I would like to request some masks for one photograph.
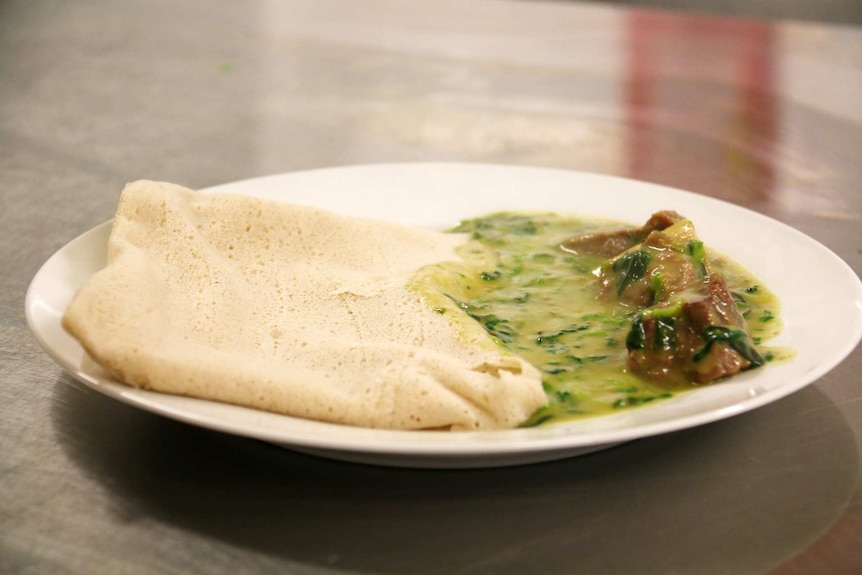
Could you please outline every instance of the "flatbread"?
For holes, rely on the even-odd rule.
[[[309,207],[228,194],[204,194],[163,182],[140,181],[127,185],[122,194],[109,241],[107,266],[90,278],[70,302],[62,324],[94,360],[122,383],[141,388],[224,402],[306,418],[373,428],[473,430],[515,427],[546,402],[539,372],[524,360],[488,343],[490,339],[479,324],[455,324],[429,307],[407,284],[420,268],[431,263],[459,259],[454,250],[466,238],[376,221],[340,216]]]

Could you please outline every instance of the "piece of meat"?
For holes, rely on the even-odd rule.
[[[629,370],[656,382],[679,385],[691,382],[704,383],[732,376],[744,370],[762,365],[764,361],[753,345],[746,323],[735,304],[723,278],[715,277],[704,282],[701,297],[693,298],[690,293],[667,306],[660,306],[644,310],[635,321],[627,339]]]
[[[703,247],[691,222],[672,212],[678,219],[668,227],[650,232],[642,242],[611,259],[600,267],[599,277],[602,297],[616,297],[622,304],[635,307],[644,307],[660,303],[700,281],[710,273],[710,266]]]
[[[663,230],[684,218],[675,211],[666,210],[657,212],[652,215],[642,228],[629,228],[608,232],[602,232],[582,234],[566,240],[561,245],[562,249],[569,252],[584,255],[592,255],[604,257],[613,257],[644,241],[650,232]]]

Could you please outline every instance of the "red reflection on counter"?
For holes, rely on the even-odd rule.
[[[662,183],[728,199],[752,203],[771,197],[775,182],[773,158],[777,128],[777,106],[775,97],[774,28],[770,23],[636,10],[629,13],[625,106],[628,130],[627,147],[628,175],[633,178]]]

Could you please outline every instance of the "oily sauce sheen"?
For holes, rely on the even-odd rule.
[[[465,261],[434,264],[421,270],[413,285],[437,313],[446,314],[455,322],[479,321],[496,342],[540,368],[549,402],[524,424],[528,426],[586,416],[601,415],[662,400],[697,386],[693,384],[672,385],[652,383],[626,371],[627,352],[625,340],[637,310],[600,296],[596,271],[605,259],[601,257],[568,253],[559,247],[562,242],[581,233],[621,229],[625,224],[603,219],[542,213],[502,212],[461,222],[452,232],[469,234],[470,239],[458,251]],[[787,355],[786,351],[761,346],[781,330],[777,298],[760,282],[738,264],[710,251],[709,256],[715,269],[724,276],[731,293],[747,321],[755,344],[768,362]]]

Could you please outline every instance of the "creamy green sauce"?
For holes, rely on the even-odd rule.
[[[424,268],[414,284],[434,310],[450,317],[454,322],[478,320],[497,343],[541,369],[549,404],[534,414],[527,425],[605,414],[666,399],[696,386],[692,384],[670,388],[645,381],[626,371],[627,350],[625,340],[637,310],[598,297],[599,283],[594,272],[605,259],[568,253],[558,247],[564,240],[583,233],[618,229],[627,224],[601,219],[521,212],[499,213],[466,221],[450,231],[469,234],[470,239],[458,251],[464,262],[448,262]],[[770,362],[785,352],[761,346],[781,330],[778,300],[761,282],[728,258],[709,252],[714,269],[723,275],[748,323],[760,353]]]

